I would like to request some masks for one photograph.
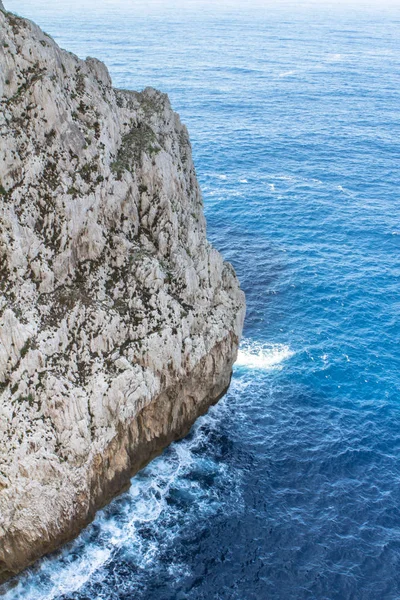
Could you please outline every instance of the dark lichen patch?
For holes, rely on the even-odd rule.
[[[75,86],[76,92],[78,96],[82,96],[84,94],[85,90],[85,79],[84,75],[81,71],[80,67],[77,67],[76,71]]]
[[[8,192],[3,185],[0,179],[0,196],[6,197],[8,194]]]
[[[99,155],[96,155],[91,161],[83,165],[77,172],[84,183],[89,186],[89,192],[94,193],[97,185],[98,185],[104,181],[104,177],[101,173],[101,164]],[[79,195],[79,191],[73,184],[68,190],[68,194],[72,195],[74,199]],[[74,182],[75,184],[75,177]]]
[[[46,183],[51,190],[55,191],[60,184],[60,178],[56,163],[49,159],[46,163],[43,170],[43,178]]]
[[[17,398],[17,402],[21,404],[24,403],[26,403],[30,406],[28,407],[33,407],[35,403],[35,399],[33,394],[31,393],[30,393],[26,396],[20,396]]]
[[[14,35],[18,35],[22,29],[26,28],[26,23],[24,19],[18,16],[13,13],[5,11],[2,11],[6,16],[11,27],[13,31]]]
[[[4,247],[0,246],[0,289],[3,293],[11,283],[11,275],[7,259],[7,253]]]
[[[140,123],[131,129],[129,133],[123,136],[121,145],[118,151],[117,158],[111,165],[112,172],[120,179],[124,171],[134,172],[136,166],[140,165],[143,154],[152,155],[160,152],[161,148],[156,136],[151,127],[145,123]]]
[[[145,90],[141,92],[136,92],[136,96],[140,104],[140,109],[143,111],[146,118],[151,118],[151,116],[156,115],[158,118],[164,112],[165,104],[167,97],[166,95],[159,92],[155,92],[151,95],[148,90]]]
[[[24,345],[20,352],[20,355],[22,359],[26,356],[29,350],[31,349],[32,345],[32,340],[30,339],[28,339]]]
[[[67,194],[72,196],[73,199],[75,199],[77,198],[79,194],[79,190],[73,186],[70,186],[67,191]]]
[[[51,146],[56,137],[56,132],[54,128],[53,128],[47,133],[45,133],[45,137],[47,145],[50,146]]]
[[[95,137],[98,140],[100,138],[101,132],[101,127],[99,121],[95,121],[93,124],[93,126]]]
[[[86,163],[78,172],[83,180],[84,181],[88,184],[92,183],[92,178],[95,173],[97,173],[99,168],[97,160],[94,159],[94,160],[89,163]]]

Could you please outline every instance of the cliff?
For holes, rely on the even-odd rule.
[[[150,88],[140,93],[113,89],[106,67],[93,57],[83,61],[60,48],[32,22],[0,11],[0,515],[0,580],[4,580],[75,536],[93,519],[95,512],[128,485],[131,476],[173,440],[185,435],[195,420],[227,390],[243,324],[245,304],[233,269],[207,241],[202,200],[194,169],[187,129],[171,108],[167,96]]]

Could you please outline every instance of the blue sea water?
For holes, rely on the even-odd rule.
[[[189,128],[198,175],[203,189],[209,238],[235,267],[247,296],[248,309],[243,342],[228,395],[196,424],[188,438],[172,446],[132,480],[131,490],[113,502],[77,540],[20,577],[13,589],[5,590],[5,600],[400,600],[400,375],[399,352],[400,271],[399,172],[400,148],[400,7],[395,5],[355,6],[331,4],[230,2],[223,4],[115,0],[50,3],[40,0],[5,0],[8,8],[35,20],[64,47],[83,57],[96,55],[107,63],[116,86],[140,90],[149,84],[169,93],[173,105]]]

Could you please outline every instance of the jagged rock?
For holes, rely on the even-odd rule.
[[[33,23],[0,11],[0,333],[0,580],[4,580],[76,535],[94,516],[96,510],[127,486],[132,475],[173,440],[185,435],[196,418],[227,390],[244,319],[244,299],[233,269],[207,241],[202,201],[192,161],[188,132],[171,108],[167,96],[151,88],[140,93],[113,89],[107,68],[93,57],[83,61],[63,50]]]

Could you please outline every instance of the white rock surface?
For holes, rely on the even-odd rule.
[[[95,59],[82,60],[58,47],[54,41],[31,22],[0,11],[0,563],[0,580],[8,577],[72,537],[93,518],[95,511],[128,484],[130,476],[169,442],[187,432],[193,420],[223,393],[228,383],[243,325],[245,302],[233,269],[207,241],[202,201],[192,160],[188,132],[171,108],[167,96],[150,88],[140,93],[113,89],[107,68]]]

